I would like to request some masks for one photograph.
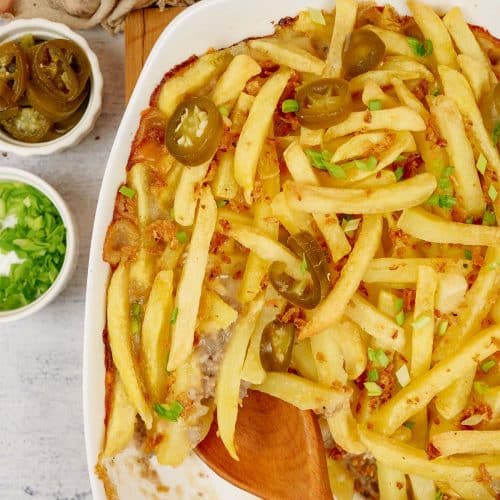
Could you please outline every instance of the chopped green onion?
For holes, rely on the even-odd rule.
[[[397,314],[395,318],[396,322],[399,326],[402,326],[404,324],[405,320],[405,312],[402,310]]]
[[[378,161],[375,156],[370,156],[370,157],[364,160],[354,160],[354,164],[358,169],[366,171],[371,171],[375,169],[377,165]]]
[[[394,172],[396,179],[396,181],[400,181],[403,177],[404,173],[404,167],[400,166],[399,167],[398,166]]]
[[[129,187],[125,185],[124,185],[120,187],[119,192],[128,198],[132,198],[135,196],[136,192],[134,189]]]
[[[142,307],[140,303],[136,302],[132,304],[131,311],[131,332],[134,336],[139,334],[140,332],[141,321],[142,315]]]
[[[415,427],[415,422],[411,421],[408,421],[404,423],[403,426],[411,430]]]
[[[433,194],[427,201],[427,204],[433,206],[438,206],[441,208],[450,209],[454,207],[456,203],[456,199],[452,196],[446,195]]]
[[[438,490],[435,495],[435,500],[443,500],[444,498],[444,493],[442,491]]]
[[[172,422],[177,422],[184,409],[184,407],[179,401],[175,401],[169,405],[156,403],[153,407],[154,410],[157,415],[162,418]]]
[[[305,152],[309,159],[313,167],[317,168],[321,170],[325,170],[329,172],[332,176],[345,179],[346,175],[344,170],[341,166],[334,164],[330,162],[332,155],[330,152],[324,150],[320,151],[312,149],[306,149]]]
[[[431,93],[432,96],[436,96],[440,95],[441,92],[439,87],[437,86],[436,86]]]
[[[486,374],[487,373],[493,368],[496,366],[497,362],[493,359],[486,359],[488,360],[484,360],[480,365],[481,370]]]
[[[227,117],[229,115],[229,111],[228,107],[224,106],[219,106],[218,109],[221,115]]]
[[[326,22],[323,15],[322,11],[318,9],[314,8],[308,8],[309,15],[312,21],[317,24],[322,25],[326,25]]]
[[[488,271],[492,271],[497,269],[500,268],[500,261],[496,261],[489,264],[485,267]]]
[[[332,176],[337,178],[346,179],[347,177],[344,170],[341,166],[334,164],[330,164],[327,168],[327,170]]]
[[[178,241],[182,244],[186,243],[188,240],[188,236],[186,232],[184,231],[177,231],[176,233],[176,237]]]
[[[492,140],[494,145],[496,146],[498,143],[500,139],[500,121],[497,121],[493,130],[492,135]]]
[[[496,201],[498,193],[494,185],[492,184],[491,184],[488,189],[488,194],[491,200],[494,202]]]
[[[466,219],[466,224],[473,224],[474,222],[474,217],[472,216],[468,216]]]
[[[416,329],[420,329],[425,327],[426,326],[431,323],[431,318],[429,315],[425,314],[421,314],[419,317],[412,322],[412,326]]]
[[[287,99],[283,101],[282,106],[282,112],[285,113],[295,112],[299,110],[299,105],[297,101],[293,99]]]
[[[172,207],[169,212],[170,218],[173,220],[175,220],[175,215],[174,208]]]
[[[382,389],[377,383],[373,382],[365,382],[364,385],[368,392],[368,396],[372,397],[376,397],[382,395],[383,391]]]
[[[450,323],[446,320],[439,322],[438,330],[438,334],[441,336],[443,336],[446,332],[448,328],[449,324]]]
[[[367,381],[370,382],[374,382],[378,381],[379,377],[379,374],[377,369],[372,369],[368,371],[367,377]]]
[[[387,355],[384,350],[380,348],[379,349],[375,349],[368,347],[368,359],[376,365],[374,366],[385,368],[389,365],[390,361],[389,357]]]
[[[472,251],[468,249],[465,249],[464,251],[464,255],[465,259],[470,260],[473,258]]]
[[[479,381],[474,381],[473,383],[473,387],[475,392],[480,395],[485,395],[489,390],[489,386],[485,382]]]
[[[403,299],[399,297],[394,300],[394,307],[396,311],[397,312],[398,312],[402,311],[404,303]]]
[[[476,165],[477,170],[482,174],[484,175],[486,169],[487,163],[487,161],[484,155],[481,153],[478,158]]]
[[[344,232],[347,232],[354,231],[359,227],[361,220],[360,218],[354,218],[356,219],[351,219],[347,221],[344,219],[342,226],[344,230]]]
[[[175,307],[172,311],[170,319],[170,324],[172,324],[172,325],[176,323],[179,311],[178,307]]]
[[[305,254],[303,254],[302,260],[300,266],[300,270],[303,275],[305,275],[308,269],[308,265]]]
[[[421,42],[416,38],[412,37],[408,37],[407,40],[408,44],[413,51],[415,55],[420,57],[424,57],[432,55],[433,51],[433,46],[432,41],[427,39]]]
[[[492,211],[488,209],[484,212],[482,220],[482,225],[489,226],[495,226],[496,224],[496,217],[493,211]]]
[[[449,167],[444,168],[441,174],[438,185],[440,189],[448,189],[451,185],[451,183],[449,179],[450,175],[454,172],[454,167],[449,166]]]
[[[371,111],[381,110],[382,108],[382,101],[379,99],[373,99],[368,102],[368,107],[370,110]]]
[[[228,200],[223,199],[219,199],[215,201],[218,208],[221,208],[228,204]]]
[[[410,376],[407,365],[403,364],[395,373],[395,375],[401,387],[404,387],[410,383]]]

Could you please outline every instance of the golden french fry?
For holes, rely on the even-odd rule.
[[[305,340],[295,343],[293,347],[291,365],[298,373],[300,375],[310,380],[315,381],[319,380],[315,361],[313,357],[310,339],[305,339]]]
[[[291,75],[291,71],[287,69],[281,69],[267,80],[257,95],[241,132],[236,149],[234,161],[234,175],[237,182],[243,189],[246,201],[251,204],[255,177],[258,161],[263,149],[264,143],[269,131],[273,114],[279,99]]]
[[[335,492],[335,495],[338,500],[352,500],[354,496],[354,478],[343,462],[338,460],[334,460],[328,457],[327,458],[327,466],[330,486],[331,490]]]
[[[470,56],[462,54],[457,57],[462,72],[466,77],[474,93],[477,102],[481,102],[482,98],[490,92],[490,84],[489,77],[490,65],[486,66],[481,60],[477,60]]]
[[[410,90],[407,86],[401,79],[397,78],[393,78],[391,82],[398,98],[403,105],[408,107],[412,109],[418,113],[422,118],[427,119],[429,116],[429,112],[418,98]]]
[[[305,212],[291,209],[288,204],[284,193],[282,192],[275,196],[271,204],[272,213],[286,229],[291,234],[296,234],[302,231],[306,231],[310,232],[312,227],[313,219],[311,215]]]
[[[439,452],[441,456],[447,456],[461,454],[496,454],[500,453],[500,431],[486,431],[469,430],[465,431],[452,431],[434,435],[430,442]]]
[[[433,52],[437,60],[438,64],[446,65],[452,68],[457,68],[456,54],[449,34],[440,17],[436,14],[432,8],[416,0],[408,0],[407,3],[416,22],[423,34],[425,38],[431,40],[433,47]]]
[[[195,329],[203,281],[208,258],[209,245],[215,228],[217,217],[217,208],[212,194],[209,187],[205,187],[202,191],[195,223],[188,251],[177,289],[174,310],[177,315],[172,328],[172,338],[171,349],[168,364],[168,370],[173,371],[187,360],[192,350]]]
[[[215,397],[219,435],[229,453],[234,460],[239,460],[234,442],[234,435],[237,417],[240,385],[245,355],[253,332],[264,304],[264,297],[261,295],[248,305],[247,310],[239,318],[233,330],[226,349],[225,355],[220,366]]]
[[[130,293],[130,301],[141,303],[147,299],[157,271],[158,260],[157,256],[150,253],[144,248],[141,248],[138,253],[134,261],[130,264],[129,271]]]
[[[132,440],[134,435],[136,420],[136,409],[129,401],[123,385],[118,374],[115,374],[109,411],[106,429],[105,445],[102,454],[102,458],[107,458],[112,457],[120,453]]]
[[[436,178],[432,174],[424,173],[393,185],[384,186],[373,189],[359,189],[318,187],[306,185],[298,185],[294,183],[285,183],[284,190],[289,206],[297,210],[301,210],[312,213],[380,214],[417,206],[428,199],[437,186]]]
[[[369,215],[364,217],[358,238],[348,259],[342,270],[341,275],[333,289],[314,311],[311,318],[299,334],[299,339],[307,338],[316,334],[340,320],[350,300],[357,289],[364,274],[380,243],[382,228],[382,220],[380,216]]]
[[[455,354],[438,363],[429,371],[415,378],[375,413],[372,420],[373,429],[389,436],[407,420],[425,407],[435,395],[443,390],[470,368],[496,352],[498,348],[496,344],[500,338],[500,326],[495,326],[482,331],[470,339],[469,343],[457,350]]]
[[[457,495],[461,498],[466,498],[486,500],[494,500],[495,496],[491,492],[487,485],[484,485],[475,481],[471,481],[467,482],[463,481],[450,481],[450,485],[452,492]]]
[[[356,19],[358,3],[354,0],[338,0],[336,4],[335,18],[333,32],[327,57],[324,73],[324,77],[332,77],[336,78],[341,77],[342,71],[342,57],[344,45],[348,37],[354,28]]]
[[[350,188],[372,189],[397,183],[395,173],[389,170],[381,170],[375,174],[360,180],[354,182],[349,185]]]
[[[141,226],[144,227],[151,222],[152,203],[153,197],[149,194],[150,174],[148,165],[144,163],[140,163],[135,165],[134,165],[130,171],[129,177],[131,186],[136,192],[137,202],[137,215]]]
[[[146,385],[153,400],[157,402],[162,401],[166,394],[167,387],[166,383],[167,379],[166,367],[170,341],[170,321],[173,304],[173,271],[160,271],[155,278],[145,309],[141,332],[141,358],[144,368]]]
[[[410,474],[409,478],[411,485],[411,487],[415,500],[435,500],[436,496],[436,487],[435,483],[432,479],[424,478],[414,474]]]
[[[392,55],[402,55],[408,57],[416,57],[415,54],[408,43],[408,38],[402,34],[391,30],[372,25],[367,25],[362,28],[367,29],[378,35],[385,45],[387,54]]]
[[[381,462],[377,462],[377,475],[380,497],[381,500],[404,500],[408,498],[406,480],[405,474],[396,469]]]
[[[414,58],[401,55],[392,55],[385,58],[381,67],[383,70],[394,71],[401,71],[414,72],[419,74],[419,78],[422,78],[431,83],[435,82],[435,78],[432,72],[423,64]]]
[[[288,67],[300,72],[312,73],[317,75],[321,75],[325,67],[325,62],[303,49],[282,41],[274,39],[256,39],[248,42],[248,47],[261,53],[268,59],[274,62]]]
[[[389,147],[394,141],[396,135],[386,132],[370,132],[356,135],[349,139],[335,150],[331,161],[334,163],[338,163],[356,158],[361,158],[369,156],[370,152],[381,145]],[[304,182],[299,180],[295,179],[299,182]]]
[[[380,101],[382,108],[390,108],[395,107],[399,105],[398,101],[390,95],[385,93],[381,87],[376,82],[372,80],[368,80],[365,84],[364,88],[362,92],[362,101],[368,108],[371,101]]]
[[[223,74],[217,82],[212,95],[212,100],[217,107],[223,105],[231,107],[238,98],[240,94],[243,90],[248,80],[254,76],[258,75],[261,71],[261,66],[252,58],[245,54],[239,54],[234,57]]]
[[[424,131],[426,128],[425,122],[417,112],[406,106],[392,108],[375,111],[359,111],[351,113],[347,119],[340,123],[329,128],[325,134],[325,141],[340,137],[356,132],[364,132],[372,130],[379,130],[384,129],[393,130]]]
[[[367,346],[362,336],[362,332],[359,326],[350,320],[343,318],[332,329],[332,334],[340,348],[344,361],[347,374],[349,380],[356,380],[364,371],[367,364]]]
[[[300,144],[304,146],[317,146],[322,144],[324,133],[324,129],[317,130],[313,130],[302,126],[300,130]]]
[[[224,207],[220,207],[218,210],[218,220],[228,221],[230,224],[250,226],[253,220],[251,216],[244,213],[234,211],[228,208]]]
[[[211,187],[215,198],[219,198],[227,200],[231,200],[236,197],[238,190],[238,185],[235,180],[233,170],[234,156],[234,152],[228,151],[221,154],[219,159],[219,163],[216,170],[214,178],[211,183]]]
[[[199,314],[199,323],[197,331],[202,334],[206,334],[227,329],[237,320],[238,314],[237,310],[232,307],[228,304],[216,293],[210,290],[205,290],[202,294],[200,303]]]
[[[469,245],[496,246],[500,245],[500,227],[496,227],[482,226],[449,221],[441,218],[419,207],[404,209],[404,211],[397,224],[398,228],[415,237],[427,241],[438,243],[451,243]]]
[[[468,215],[481,215],[486,207],[478,173],[475,164],[473,151],[467,137],[461,115],[453,100],[446,96],[438,96],[431,100],[431,111],[436,121],[442,136],[446,141],[446,146],[451,163],[454,167],[452,177],[459,202]]]
[[[370,81],[375,83],[381,87],[385,87],[391,84],[392,79],[398,78],[404,81],[411,80],[416,80],[422,77],[422,73],[415,71],[389,69],[381,69],[379,70],[373,70],[359,75],[353,78],[349,81],[349,89],[353,94],[355,93],[362,92],[366,85]]]
[[[162,86],[159,97],[158,104],[159,109],[168,117],[172,115],[176,108],[182,101],[186,95],[191,94],[208,84],[212,80],[222,73],[228,64],[231,58],[229,52],[223,50],[206,54],[198,59],[182,73],[167,80]]]
[[[158,198],[158,203],[161,208],[165,213],[169,213],[173,205],[175,199],[175,195],[181,176],[182,172],[185,168],[183,165],[176,161],[167,175],[166,179],[165,184],[159,191]]]
[[[112,275],[108,289],[107,310],[109,341],[114,363],[117,369],[129,400],[143,420],[147,429],[152,427],[152,413],[141,387],[139,372],[135,362],[132,350],[132,338],[130,320],[130,309],[128,292],[129,288],[129,270],[126,264],[120,264]]]

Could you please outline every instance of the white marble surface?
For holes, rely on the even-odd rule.
[[[28,158],[0,155],[0,166],[15,166],[35,173],[51,184],[67,201],[77,221],[80,241],[80,252],[77,269],[66,290],[46,309],[25,320],[0,326],[0,411],[2,422],[0,426],[0,499],[11,500],[33,498],[39,500],[82,500],[91,498],[84,448],[81,389],[84,301],[88,255],[92,224],[100,185],[108,154],[124,109],[124,60],[123,35],[113,36],[102,30],[81,32],[98,56],[105,81],[103,111],[94,131],[78,146],[68,151],[48,157]]]

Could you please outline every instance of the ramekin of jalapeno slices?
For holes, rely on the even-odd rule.
[[[83,39],[63,25],[35,19],[15,21],[0,30],[0,150],[24,155],[33,154],[46,154],[62,150],[76,143],[91,130],[100,111],[102,91],[102,78],[96,57]]]

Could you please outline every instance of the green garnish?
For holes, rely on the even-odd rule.
[[[13,262],[6,271],[7,275],[0,275],[0,311],[13,310],[24,306],[34,301],[46,292],[57,278],[64,261],[66,250],[66,230],[61,216],[50,199],[34,187],[18,182],[0,182],[0,255],[7,255],[6,259]]]
[[[496,146],[498,143],[500,139],[500,121],[495,122],[495,126],[492,133],[492,140],[494,145]]]
[[[353,162],[355,166],[356,167],[361,170],[367,171],[371,171],[375,169],[377,165],[378,161],[376,157],[372,156],[371,156],[364,160],[354,160]]]
[[[465,259],[470,260],[473,258],[472,251],[468,249],[465,249],[464,251],[464,255]]]
[[[493,184],[491,184],[488,189],[488,194],[491,200],[494,202],[496,201],[498,193],[496,189]]]
[[[484,175],[486,169],[487,163],[487,161],[484,155],[481,153],[478,158],[477,162],[476,163],[476,167],[479,172]]]
[[[220,199],[216,200],[216,206],[219,208],[221,208],[228,204],[228,200],[223,199]]]
[[[132,304],[130,312],[131,318],[131,332],[134,336],[139,334],[141,325],[142,313],[142,307],[140,303],[136,302]]]
[[[426,314],[423,314],[413,321],[412,326],[417,329],[419,329],[423,328],[428,325],[431,321],[431,320],[430,316]]]
[[[347,220],[345,219],[343,220],[342,225],[344,232],[348,232],[356,230],[359,226],[361,220],[360,218],[356,218],[354,219]]]
[[[165,370],[168,374],[169,373],[168,366],[169,359],[170,355],[170,352],[171,351],[167,352],[165,366]]]
[[[379,349],[375,349],[368,347],[368,359],[376,366],[380,367],[385,368],[389,365],[390,361],[389,357],[387,355],[384,350],[380,348]]]
[[[405,313],[404,311],[400,311],[396,316],[395,319],[398,326],[402,326],[404,324],[405,320]]]
[[[404,173],[404,167],[400,166],[399,167],[398,166],[394,172],[396,179],[396,181],[400,181],[403,177]]]
[[[466,219],[466,224],[473,224],[474,222],[474,217],[472,216],[468,216]]]
[[[411,430],[415,427],[415,422],[411,421],[408,421],[404,423],[403,426]]]
[[[322,11],[318,9],[314,8],[308,8],[309,15],[312,21],[317,24],[322,25],[326,25],[326,22],[323,15]]]
[[[368,102],[368,107],[370,110],[371,111],[381,110],[382,108],[382,101],[379,99],[373,99]]]
[[[287,99],[283,101],[282,106],[282,112],[285,113],[295,112],[299,110],[299,105],[297,101],[293,99]]]
[[[367,381],[370,382],[374,382],[378,381],[379,377],[379,375],[378,370],[374,369],[372,369],[368,371],[367,377]]]
[[[475,392],[480,395],[485,395],[489,390],[489,386],[485,382],[479,381],[474,381],[473,383],[473,387]]]
[[[402,311],[404,303],[403,299],[399,297],[394,300],[394,307],[396,311],[397,312],[398,312]]]
[[[120,193],[128,198],[132,198],[136,195],[136,191],[132,188],[129,187],[125,185],[122,185],[119,190]]]
[[[482,225],[489,226],[495,226],[496,224],[496,217],[493,211],[492,211],[488,209],[484,212],[482,220]]]
[[[377,383],[373,382],[365,382],[364,385],[368,392],[368,396],[372,397],[376,397],[382,395],[383,391],[382,389]]]
[[[329,172],[332,176],[345,179],[346,175],[344,169],[340,166],[330,162],[332,155],[329,151],[324,150],[320,151],[312,149],[306,149],[305,152],[309,159],[313,167],[321,170],[325,170]]]
[[[439,87],[436,86],[434,90],[431,93],[432,96],[436,96],[440,95],[441,92]]]
[[[443,500],[444,496],[444,493],[442,491],[438,490],[435,495],[435,500]]]
[[[493,262],[489,264],[486,266],[485,267],[488,271],[492,271],[497,269],[500,268],[500,261],[496,261],[498,262]]]
[[[175,307],[172,311],[170,319],[170,324],[172,325],[176,323],[179,311],[178,307]]]
[[[184,409],[184,407],[179,401],[175,401],[169,405],[165,404],[160,404],[158,403],[154,404],[153,408],[156,414],[160,417],[172,422],[177,422],[181,414]]]
[[[449,324],[449,322],[445,320],[439,323],[438,330],[438,334],[441,336],[443,336],[446,332],[448,328]]]
[[[305,275],[308,269],[308,265],[305,254],[303,254],[302,260],[300,266],[300,270],[303,275]]]
[[[420,57],[424,57],[432,55],[433,51],[433,46],[432,41],[427,39],[421,42],[416,38],[412,37],[407,37],[408,44],[413,51],[415,55]]]
[[[176,233],[176,237],[178,241],[182,244],[186,243],[188,240],[188,236],[186,232],[184,231],[177,231]]]
[[[433,206],[438,206],[445,209],[450,209],[454,207],[456,203],[456,200],[453,196],[445,194],[443,195],[434,194],[427,200],[427,204]]]
[[[486,374],[487,373],[493,368],[495,367],[497,363],[495,360],[491,359],[486,359],[488,360],[484,360],[480,365],[481,370]]]
[[[229,110],[225,105],[224,107],[223,105],[218,107],[219,113],[223,116],[227,117],[229,114]]]
[[[454,172],[454,167],[449,166],[449,167],[444,168],[441,174],[438,185],[440,189],[444,190],[450,188],[451,184],[450,180],[449,179],[450,175]]]

